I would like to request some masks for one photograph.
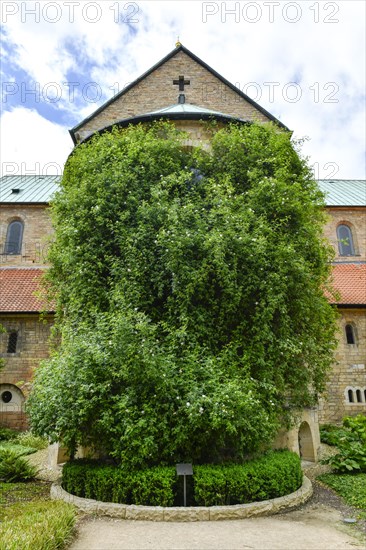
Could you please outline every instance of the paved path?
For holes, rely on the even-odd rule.
[[[105,518],[86,518],[80,523],[78,537],[70,547],[70,550],[228,550],[338,550],[365,549],[365,542],[360,535],[355,539],[349,526],[344,525],[340,513],[332,508],[318,504],[276,516],[227,521],[186,523],[134,521],[126,520],[116,520]]]

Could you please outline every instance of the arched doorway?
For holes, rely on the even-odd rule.
[[[314,448],[313,439],[309,423],[305,421],[300,424],[298,435],[299,451],[301,459],[308,461],[315,462],[315,455]]]

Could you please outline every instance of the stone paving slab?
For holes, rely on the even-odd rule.
[[[365,544],[352,537],[350,529],[342,525],[339,513],[330,508],[316,507],[308,511],[292,512],[275,516],[213,522],[204,521],[194,522],[159,522],[120,520],[90,516],[79,525],[78,536],[68,550],[217,550],[358,550],[365,549]],[[344,527],[344,532],[340,531]]]

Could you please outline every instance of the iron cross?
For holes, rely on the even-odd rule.
[[[186,80],[185,81],[184,76],[180,75],[178,80],[173,80],[173,84],[175,85],[179,85],[179,91],[184,91],[184,86],[190,84],[190,80]]]

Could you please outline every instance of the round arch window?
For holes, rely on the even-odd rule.
[[[23,411],[23,407],[25,402],[24,396],[21,390],[16,386],[12,384],[0,384],[0,417],[2,412],[18,413]]]
[[[1,394],[1,399],[4,403],[8,403],[12,400],[13,396],[12,392],[11,392],[7,390]]]

